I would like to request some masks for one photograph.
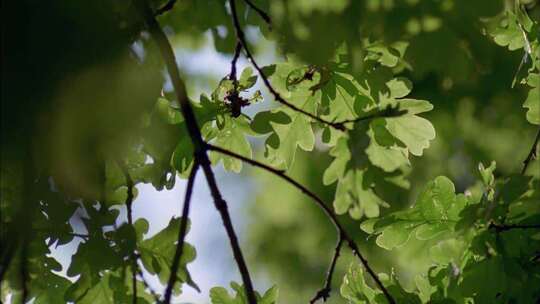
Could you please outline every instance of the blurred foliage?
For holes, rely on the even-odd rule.
[[[247,28],[248,47],[257,50],[274,44],[279,57],[258,76],[250,67],[234,75],[223,75],[211,93],[189,97],[205,141],[284,170],[321,196],[337,214],[357,242],[397,303],[532,303],[539,299],[539,230],[507,227],[539,224],[540,161],[533,159],[524,175],[518,175],[540,125],[540,3],[535,0],[394,0],[340,1],[312,0],[281,1],[251,0],[272,18],[269,25],[244,1],[238,1],[240,26]],[[33,299],[33,303],[130,303],[136,287],[138,304],[157,301],[139,274],[139,270],[156,275],[164,285],[169,278],[181,219],[175,218],[159,233],[149,238],[147,220],[119,224],[119,209],[130,208],[138,183],[150,183],[158,190],[173,188],[177,177],[185,177],[193,167],[193,148],[183,116],[168,86],[163,61],[135,6],[130,2],[93,1],[89,2],[4,0],[2,19],[1,163],[1,231],[0,270],[3,302],[9,294],[13,303]],[[272,176],[250,170],[263,187],[253,194],[249,235],[250,262],[281,289],[279,300],[285,303],[305,302],[322,286],[335,242],[335,232],[323,213],[296,189]],[[217,52],[232,56],[237,40],[227,0],[176,1],[172,9],[157,17],[173,44],[198,51],[209,35]],[[331,298],[332,303],[387,303],[385,298],[346,249],[338,263]],[[279,103],[250,117],[242,109],[263,100],[255,85],[267,76],[277,93],[299,109],[328,121],[342,123],[348,130],[344,133]],[[74,238],[83,239],[67,271],[70,281],[57,273],[63,267],[49,255],[51,247],[73,242]],[[196,257],[195,248],[186,243],[173,292],[180,294],[184,283],[198,289],[187,268]],[[233,282],[234,298],[222,286],[210,290],[211,303],[246,303],[242,286]],[[241,161],[214,152],[210,154],[213,164],[222,163],[227,171],[241,172]],[[261,303],[276,303],[277,286],[262,294]],[[151,0],[150,5],[154,11],[166,4],[164,0]],[[70,224],[75,217],[79,226]]]

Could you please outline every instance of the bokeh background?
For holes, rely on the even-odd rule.
[[[284,61],[291,53],[308,62],[319,62],[340,41],[353,41],[365,33],[370,38],[391,41],[402,36],[411,41],[406,57],[414,69],[402,72],[414,85],[411,97],[430,100],[435,109],[424,116],[434,124],[437,136],[421,158],[413,158],[409,179],[411,183],[410,191],[389,189],[391,207],[383,212],[405,208],[412,203],[424,184],[438,175],[449,176],[461,193],[477,183],[476,169],[479,163],[497,162],[497,176],[518,173],[538,130],[526,121],[522,103],[528,91],[524,86],[510,87],[523,53],[509,50],[496,44],[482,31],[481,18],[494,15],[509,1],[367,1],[361,11],[352,2],[344,1],[295,1],[288,5],[255,0],[275,18],[274,37],[252,11],[245,9],[248,39],[261,65]],[[100,4],[84,12],[75,5],[62,2],[48,7],[26,1],[16,4],[12,1],[1,11],[15,12],[2,23],[19,27],[15,30],[2,30],[2,42],[12,46],[3,54],[2,83],[2,121],[3,163],[17,163],[17,147],[39,146],[37,159],[64,159],[50,167],[67,175],[65,188],[72,190],[73,184],[89,181],[65,168],[87,158],[96,146],[117,147],[115,136],[129,132],[131,116],[149,105],[162,88],[168,97],[172,88],[163,70],[147,69],[155,73],[129,79],[129,89],[119,80],[146,70],[144,65],[154,62],[152,46],[139,36],[138,28],[128,23],[122,35],[106,34],[111,22]],[[297,190],[268,174],[246,166],[240,174],[225,172],[220,164],[216,169],[218,182],[227,202],[258,290],[263,291],[275,284],[279,286],[281,303],[306,302],[322,284],[336,242],[333,228],[321,211]],[[229,72],[234,40],[226,5],[220,1],[197,6],[194,1],[180,1],[174,11],[160,19],[173,44],[191,99],[198,100],[201,93],[209,94]],[[209,288],[240,280],[219,215],[214,208],[203,175],[199,174],[196,180],[191,214],[192,228],[186,239],[197,248],[197,259],[187,266],[202,292],[186,287],[176,303],[208,303]],[[388,252],[374,246],[374,240],[360,230],[360,223],[344,216],[343,221],[377,272],[394,272],[410,287],[415,274],[426,271],[419,266],[422,258],[428,259],[425,246],[411,244],[405,248]],[[158,191],[150,184],[140,184],[133,208],[135,218],[146,218],[150,223],[149,237],[164,228],[172,216],[179,216],[186,182],[179,175],[173,188]],[[289,173],[329,202],[333,201],[335,186],[322,185],[322,174],[331,161],[327,147],[319,140],[313,152],[299,151]],[[76,239],[68,244],[52,248],[52,253],[64,266],[63,275],[80,241]],[[248,116],[276,105],[259,79],[253,90],[263,91],[264,102],[244,109]],[[348,252],[339,262],[333,285],[337,294],[345,268],[353,261]],[[263,159],[263,138],[252,137],[250,142],[254,148],[256,158]],[[134,68],[130,60],[124,61],[122,51],[134,54],[144,63]],[[531,174],[540,174],[540,165],[537,160],[531,167]],[[156,278],[148,276],[153,288],[163,289]],[[121,211],[117,223],[125,222],[125,208],[118,207]],[[70,219],[77,232],[79,213]],[[241,71],[249,63],[241,57],[238,67]],[[92,94],[98,86],[108,96]],[[329,303],[341,303],[335,295]],[[116,82],[113,86],[107,92],[107,83]],[[24,116],[33,124],[21,123]],[[119,4],[118,11],[130,10]],[[65,24],[75,24],[71,31]],[[531,14],[539,14],[537,6]],[[49,118],[41,113],[53,113]],[[78,72],[83,65],[85,73]]]

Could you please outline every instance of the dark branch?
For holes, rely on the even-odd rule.
[[[134,187],[134,183],[132,178],[127,167],[123,161],[117,158],[116,162],[120,169],[125,179],[127,188],[127,196],[125,202],[125,203],[127,210],[127,215],[128,223],[131,227],[133,225],[132,210],[132,206],[134,197],[134,193],[133,191]]]
[[[407,113],[407,110],[401,110],[400,111],[399,106],[393,107],[389,105],[385,109],[381,110],[374,111],[366,114],[366,115],[354,119],[344,120],[339,122],[340,124],[353,123],[364,121],[372,120],[378,118],[385,118],[396,117],[404,115]]]
[[[231,62],[231,71],[229,75],[229,79],[232,80],[236,87],[237,81],[237,61],[240,55],[242,48],[242,44],[239,42],[237,42],[235,49],[235,50],[232,61]]]
[[[123,161],[117,158],[116,162],[123,174],[126,181],[127,189],[127,196],[125,202],[126,207],[127,211],[128,225],[134,229],[133,223],[132,210],[132,206],[134,197],[134,193],[133,191],[134,187],[134,183],[132,178],[127,167]],[[135,252],[132,252],[131,256],[132,266],[132,284],[133,294],[132,303],[135,304],[137,303],[137,280],[136,275],[138,271],[137,256]],[[134,249],[136,251],[136,245]]]
[[[167,287],[165,292],[164,303],[169,304],[171,299],[173,286],[176,282],[178,269],[180,265],[180,261],[182,256],[185,239],[186,234],[190,208],[191,198],[193,190],[193,187],[197,171],[199,166],[197,162],[195,162],[192,169],[188,179],[185,196],[178,238],[176,249],[171,268],[171,273],[169,278]]]
[[[253,166],[263,169],[272,173],[285,180],[309,197],[315,202],[317,206],[321,208],[330,219],[337,231],[339,237],[342,237],[344,242],[346,242],[353,252],[360,260],[366,270],[374,280],[381,291],[383,292],[389,303],[394,304],[394,300],[375,273],[371,268],[366,260],[361,253],[356,243],[353,239],[347,232],[338,220],[337,216],[329,206],[320,198],[314,193],[298,182],[285,174],[282,170],[279,170],[267,165],[246,157],[240,155],[233,152],[207,143],[206,146],[208,150],[212,150],[243,161]]]
[[[148,4],[145,0],[135,0],[136,4],[142,13],[147,26],[153,38],[156,42],[164,60],[178,101],[183,115],[185,119],[189,135],[194,147],[195,154],[195,158],[203,170],[216,208],[220,214],[222,221],[230,242],[234,257],[241,275],[249,304],[256,304],[256,298],[250,275],[234,230],[226,202],[222,197],[216,182],[207,153],[206,152],[203,139],[194,113],[187,95],[185,84],[180,76],[175,57],[172,47],[165,34],[156,20]]]
[[[314,297],[310,300],[310,304],[313,304],[320,299],[323,299],[324,303],[330,297],[332,278],[338,258],[339,258],[343,242],[343,238],[342,234],[340,234],[334,253],[326,278],[324,287],[318,291]]]
[[[275,100],[286,106],[315,120],[338,130],[345,131],[346,129],[343,124],[329,121],[317,116],[302,109],[284,99],[274,88],[271,84],[268,78],[264,73],[261,68],[255,60],[254,56],[250,51],[247,44],[244,33],[240,25],[237,11],[236,6],[235,0],[229,0],[234,25],[238,39],[242,45],[246,53],[248,59],[257,71],[262,79],[265,85],[270,92],[274,96]]]
[[[540,139],[540,127],[539,129],[534,142],[526,158],[523,162],[523,167],[521,171],[521,174],[524,175],[529,165],[533,159],[536,159],[537,155],[537,149]]]
[[[155,303],[161,303],[160,300],[160,298],[156,291],[152,288],[144,276],[143,272],[139,269],[137,273],[136,274],[140,277],[141,281],[145,287],[150,293],[154,299]],[[141,257],[137,255],[137,259],[139,259]]]
[[[177,1],[178,0],[168,0],[164,5],[155,12],[155,16],[157,16],[161,15],[170,10],[172,10]]]
[[[84,240],[88,240],[89,239],[89,235],[85,234],[71,233],[70,234],[71,236],[78,237]]]
[[[491,222],[488,227],[490,229],[494,229],[498,232],[502,232],[514,229],[540,229],[540,224],[523,225],[517,224],[499,224],[492,222]]]
[[[29,275],[28,270],[28,257],[27,253],[28,247],[27,243],[22,244],[21,253],[20,272],[21,282],[22,294],[21,299],[21,303],[26,303],[28,298],[29,293],[28,286]]]
[[[259,8],[253,3],[249,0],[244,0],[245,3],[259,14],[259,15],[264,21],[270,25],[271,24],[271,20],[268,14],[261,9]]]
[[[231,62],[231,71],[227,78],[233,82],[233,87],[232,91],[228,92],[227,97],[226,95],[225,100],[229,102],[230,109],[232,117],[237,117],[241,115],[241,110],[243,106],[249,105],[249,101],[246,100],[240,96],[238,89],[239,85],[237,77],[237,61],[240,55],[241,49],[242,51],[242,46],[240,42],[237,42],[234,53],[233,58]]]

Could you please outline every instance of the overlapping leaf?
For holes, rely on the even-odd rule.
[[[523,57],[516,69],[516,73],[512,85],[516,82],[516,78],[521,78],[522,70],[528,70],[528,75],[521,82],[527,85],[530,89],[527,98],[522,106],[527,108],[526,119],[533,124],[540,124],[540,94],[539,95],[540,87],[539,81],[540,57],[539,53],[540,47],[539,21],[535,18],[530,18],[527,11],[517,1],[514,10],[508,10],[503,14],[490,20],[490,33],[497,44],[508,47],[509,50],[514,50],[523,49]]]
[[[309,152],[314,148],[315,140],[312,125],[311,118],[303,114],[284,106],[275,110],[259,112],[254,118],[252,125],[253,130],[258,133],[263,134],[272,133],[267,139],[265,145],[265,155],[274,165],[287,168],[291,166],[295,156],[297,147]],[[320,98],[320,92],[314,92],[310,89],[317,84],[317,76],[313,74],[308,76],[309,70],[300,65],[292,63],[283,63],[264,68],[265,72],[280,95],[292,104],[309,113],[316,114],[318,101]]]
[[[175,252],[181,218],[172,218],[167,227],[152,237],[141,241],[138,246],[142,262],[145,268],[152,274],[156,274],[162,283],[166,284],[169,278]],[[186,283],[198,290],[198,287],[192,279],[186,267],[188,263],[192,262],[196,256],[196,252],[194,247],[188,243],[185,243],[179,269],[177,275],[178,281],[173,290],[179,294],[182,281]],[[144,233],[147,226],[142,225],[139,233]]]
[[[231,288],[235,291],[235,295],[231,296],[227,290],[223,287],[215,287],[210,290],[210,298],[212,304],[247,304],[248,302],[245,292],[244,287],[240,285],[235,282],[231,282]],[[278,296],[278,288],[274,286],[267,290],[263,296],[261,296],[256,292],[257,303],[264,304],[277,304]]]
[[[369,286],[366,282],[364,276],[364,271],[362,267],[353,263],[344,277],[340,290],[341,294],[350,304],[383,304],[388,303],[387,299],[381,290]],[[390,276],[384,274],[380,274],[379,277],[385,287],[396,302],[397,303],[418,304],[422,303],[418,295],[404,290],[397,280],[394,274]]]
[[[522,106],[528,109],[526,116],[527,119],[530,123],[540,125],[540,74],[536,73],[530,73],[527,79],[527,84],[530,88],[527,98]]]
[[[378,235],[376,242],[381,247],[390,250],[404,244],[413,236],[420,240],[427,240],[435,238],[441,239],[445,235],[454,232],[456,226],[461,218],[460,214],[469,203],[467,198],[462,194],[455,194],[455,189],[453,184],[448,178],[440,176],[428,184],[425,189],[419,196],[416,202],[411,209],[394,213],[388,216],[378,219],[372,219],[364,221],[361,226],[364,231]]]
[[[374,180],[365,176],[369,172],[379,172],[378,177],[401,186],[407,186],[403,179],[402,172],[409,164],[409,153],[420,157],[436,135],[434,129],[429,121],[417,115],[433,109],[428,101],[401,98],[411,93],[412,86],[406,78],[394,77],[390,71],[385,72],[367,72],[366,76],[359,81],[351,76],[335,72],[331,78],[335,83],[336,92],[327,91],[325,97],[329,108],[327,116],[330,119],[353,119],[384,111],[390,107],[396,108],[406,113],[395,117],[375,117],[365,122],[359,122],[345,135],[332,131],[331,137],[337,137],[336,143],[329,154],[337,157],[325,173],[323,181],[326,184],[338,183],[334,205],[337,213],[350,212],[353,217],[358,218],[364,215],[374,217],[379,215],[379,206],[388,206],[387,202],[376,193]],[[331,110],[334,105],[338,107],[338,111]],[[326,86],[321,91],[329,90]],[[327,140],[332,143],[334,139]],[[330,83],[328,87],[333,87]]]

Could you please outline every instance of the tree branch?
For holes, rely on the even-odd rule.
[[[197,162],[195,162],[189,176],[187,184],[181,220],[180,227],[176,249],[171,268],[171,273],[169,278],[167,287],[165,292],[165,296],[164,303],[169,304],[171,299],[172,294],[172,290],[177,278],[178,269],[180,265],[180,261],[182,256],[185,239],[186,234],[189,215],[192,192],[195,179],[199,166]]]
[[[536,152],[540,139],[540,127],[539,129],[534,142],[526,158],[523,162],[523,166],[521,172],[522,175],[524,175],[531,161],[537,157],[537,152]]]
[[[133,228],[133,231],[135,231],[133,224],[132,210],[132,206],[134,197],[134,191],[133,193],[134,184],[133,180],[125,163],[121,159],[116,159],[116,162],[123,174],[126,181],[127,189],[127,196],[125,202],[127,213],[128,225]],[[136,250],[137,247],[135,243],[134,252],[131,253],[132,267],[132,286],[133,294],[132,303],[137,304],[137,280],[136,275],[138,271],[137,259]]]
[[[157,9],[157,10],[154,15],[156,16],[156,17],[161,15],[170,10],[172,10],[177,1],[178,0],[168,0],[161,8]]]
[[[343,242],[343,236],[344,235],[340,234],[338,240],[334,253],[326,278],[324,286],[322,287],[310,301],[310,304],[314,304],[317,301],[322,298],[324,303],[330,297],[332,278],[338,258],[339,258]]]
[[[521,224],[497,224],[491,221],[488,227],[490,229],[494,229],[498,232],[502,232],[514,229],[540,229],[540,224],[523,225]]]
[[[235,49],[235,50],[232,61],[231,62],[231,71],[229,75],[229,79],[232,80],[236,90],[237,80],[237,61],[240,55],[242,48],[242,44],[239,42],[237,42]]]
[[[233,22],[236,32],[238,40],[242,45],[246,53],[248,59],[259,74],[267,88],[271,93],[274,96],[275,100],[297,112],[301,113],[319,122],[338,130],[345,131],[346,129],[344,125],[340,123],[328,121],[304,110],[289,102],[282,97],[274,88],[271,84],[268,78],[264,73],[261,68],[256,61],[254,57],[250,51],[247,44],[244,33],[240,25],[237,11],[236,6],[235,0],[229,0],[232,16]]]
[[[86,234],[70,233],[68,234],[74,237],[78,237],[84,240],[88,241],[89,237],[90,236]]]
[[[27,253],[28,247],[26,240],[23,240],[23,244],[21,250],[20,272],[21,282],[22,294],[21,299],[21,303],[26,303],[28,298],[29,293],[28,286],[29,275],[28,270],[28,257]]]
[[[135,274],[138,275],[140,277],[141,281],[145,287],[146,290],[147,288],[155,301],[155,303],[161,303],[160,298],[156,291],[150,286],[148,282],[145,278],[143,272],[139,269],[137,273]],[[137,259],[141,258],[139,257],[141,256],[137,255]]]
[[[360,260],[367,272],[368,272],[379,288],[384,294],[389,303],[394,304],[395,301],[378,277],[369,265],[367,260],[362,255],[356,243],[353,239],[347,232],[338,220],[337,216],[329,206],[320,198],[314,193],[298,182],[287,175],[281,170],[276,169],[272,167],[249,158],[240,155],[228,150],[206,143],[207,150],[215,151],[234,158],[238,159],[251,165],[265,170],[274,174],[283,179],[298,189],[313,200],[317,206],[321,208],[329,218],[334,225],[337,231],[339,237],[342,237],[344,242],[346,242],[353,252]]]
[[[259,14],[259,15],[264,21],[270,25],[271,24],[271,20],[268,14],[261,9],[259,8],[253,3],[249,0],[244,0],[245,3]]]
[[[195,154],[195,158],[203,170],[216,208],[220,214],[225,229],[229,239],[232,251],[241,275],[249,304],[256,304],[257,302],[250,275],[246,264],[235,232],[232,223],[226,202],[222,197],[216,182],[197,121],[187,95],[185,85],[180,76],[173,50],[165,34],[156,20],[146,0],[134,0],[141,12],[152,37],[156,42],[166,65],[178,101],[183,115],[185,119],[188,132],[194,147]]]

